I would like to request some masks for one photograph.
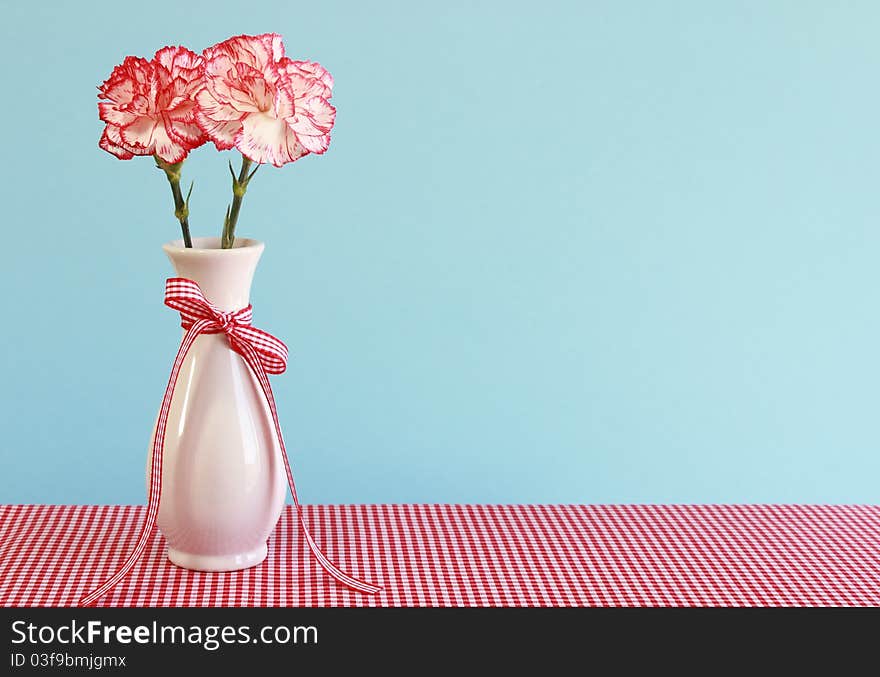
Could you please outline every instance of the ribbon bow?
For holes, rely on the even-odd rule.
[[[198,336],[204,334],[225,333],[232,349],[239,353],[256,376],[270,408],[295,509],[304,535],[311,551],[320,564],[334,579],[355,590],[370,594],[377,592],[381,587],[354,578],[340,569],[324,555],[308,531],[298,499],[294,481],[281,431],[277,409],[267,374],[282,374],[287,367],[288,349],[284,343],[268,333],[251,326],[252,306],[229,312],[223,312],[209,302],[197,283],[185,278],[170,278],[166,281],[165,304],[180,313],[185,333],[172,368],[160,411],[152,449],[151,474],[147,512],[136,546],[124,563],[112,576],[80,602],[80,606],[89,606],[111,589],[128,574],[144,550],[157,518],[161,494],[163,453],[167,421],[178,375],[186,355]]]

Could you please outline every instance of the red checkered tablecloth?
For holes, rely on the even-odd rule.
[[[269,557],[262,565],[235,573],[205,573],[180,569],[166,561],[164,539],[155,530],[145,554],[127,579],[97,603],[101,606],[403,606],[477,607],[512,606],[781,606],[880,605],[880,506],[720,505],[349,505],[341,506],[304,506],[306,520],[317,542],[334,561],[354,575],[384,585],[379,595],[365,596],[339,586],[312,560],[289,507],[269,543]],[[70,606],[111,573],[133,547],[145,510],[142,506],[0,506],[0,606]]]

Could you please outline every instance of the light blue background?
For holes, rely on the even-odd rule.
[[[264,2],[39,3],[3,1],[0,35],[3,229],[1,278],[3,297],[0,502],[138,503],[144,500],[143,472],[148,436],[179,336],[176,316],[162,305],[163,281],[171,269],[159,245],[178,236],[167,185],[148,158],[122,163],[97,149],[96,86],[127,53],[145,55],[170,42],[201,49],[234,33],[282,32],[291,56],[320,60],[335,75],[338,119],[329,154],[257,174],[245,201],[239,234],[268,242],[252,294],[258,325],[287,340],[294,353],[289,373],[273,379],[304,502],[880,502],[880,297],[880,6],[875,2],[306,3]],[[184,174],[196,180],[191,220],[196,235],[218,235],[229,192],[226,157],[207,147],[195,153]]]

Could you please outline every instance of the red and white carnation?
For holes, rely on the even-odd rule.
[[[130,56],[114,69],[110,76],[99,88],[99,116],[106,124],[98,146],[121,159],[154,154],[166,162],[173,163],[182,161],[190,151],[206,142],[208,138],[195,121],[195,95],[203,86],[203,60],[201,56],[183,47],[176,46],[160,49],[151,60]]]
[[[258,163],[271,163],[279,167],[311,153],[320,154],[327,150],[336,112],[328,100],[332,95],[333,79],[323,67],[313,62],[292,60],[284,55],[284,47],[280,35],[270,33],[257,36],[237,36],[204,50],[204,85],[195,97],[197,105],[195,121],[220,151],[236,147],[245,156]]]

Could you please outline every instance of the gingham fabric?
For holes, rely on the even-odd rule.
[[[146,549],[129,576],[97,602],[98,606],[367,606],[444,607],[647,606],[880,606],[880,506],[720,505],[350,505],[344,506],[302,506],[308,528],[324,552],[352,574],[382,584],[383,590],[368,596],[345,588],[324,573],[309,550],[289,506],[269,543],[269,558],[257,567],[229,574],[185,571],[167,562],[163,537],[153,530]],[[0,603],[4,606],[71,606],[112,572],[132,549],[145,514],[143,506],[0,506]]]

